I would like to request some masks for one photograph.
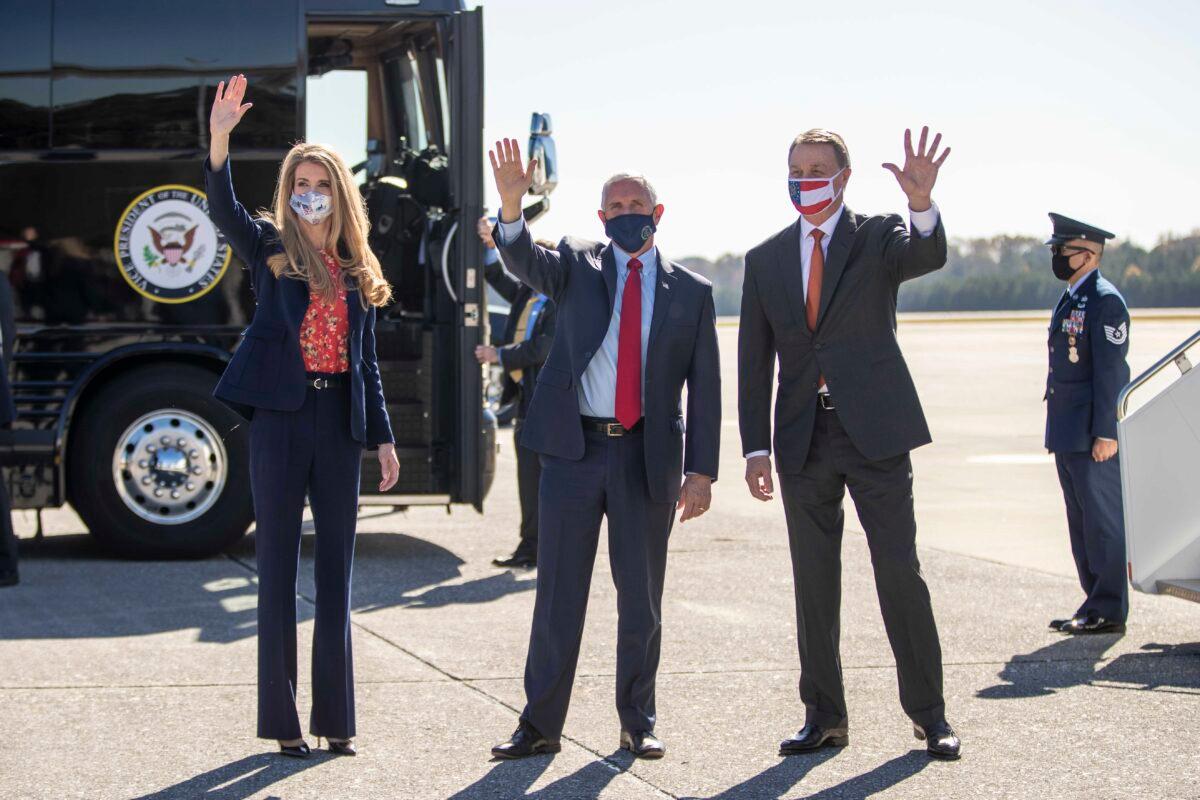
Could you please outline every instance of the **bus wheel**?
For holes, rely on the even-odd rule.
[[[211,395],[217,376],[203,368],[185,365],[164,365],[137,369],[105,385],[77,414],[71,427],[67,469],[68,498],[93,535],[106,546],[122,555],[139,558],[204,557],[220,552],[244,535],[253,516],[249,482],[247,423]]]

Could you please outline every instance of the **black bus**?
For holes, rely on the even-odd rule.
[[[10,370],[19,416],[12,430],[0,433],[0,456],[15,509],[72,505],[95,537],[119,553],[134,556],[198,556],[220,551],[245,533],[253,517],[248,478],[247,424],[210,395],[254,308],[243,266],[207,217],[201,168],[207,149],[207,117],[217,82],[239,71],[249,77],[254,109],[231,137],[236,191],[248,208],[269,207],[280,160],[294,140],[331,138],[361,179],[372,223],[371,240],[396,295],[376,327],[380,365],[401,464],[400,482],[388,495],[378,495],[379,464],[371,453],[363,461],[363,503],[394,506],[463,503],[480,510],[494,473],[495,424],[483,405],[482,372],[472,354],[486,333],[481,247],[473,228],[483,209],[482,13],[447,0],[125,0],[0,0],[0,266],[10,283],[19,331]],[[533,137],[553,155],[545,125]]]

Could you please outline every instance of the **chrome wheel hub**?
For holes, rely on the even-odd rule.
[[[118,440],[112,463],[112,474],[119,495],[128,508],[140,517],[156,524],[175,525],[193,520],[205,513],[219,498],[228,474],[228,462],[223,442],[209,422],[191,413],[173,409],[160,409],[144,415],[130,425]]]

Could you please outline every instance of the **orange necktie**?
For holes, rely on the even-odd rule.
[[[810,331],[815,331],[819,309],[824,267],[824,256],[821,244],[821,239],[824,234],[820,229],[814,229],[810,234],[814,240],[810,263],[810,272],[808,280],[806,296],[806,320]]]

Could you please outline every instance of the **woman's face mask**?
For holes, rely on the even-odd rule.
[[[313,225],[318,224],[328,217],[333,209],[332,197],[314,190],[302,194],[292,194],[290,200],[290,207],[300,218]]]

